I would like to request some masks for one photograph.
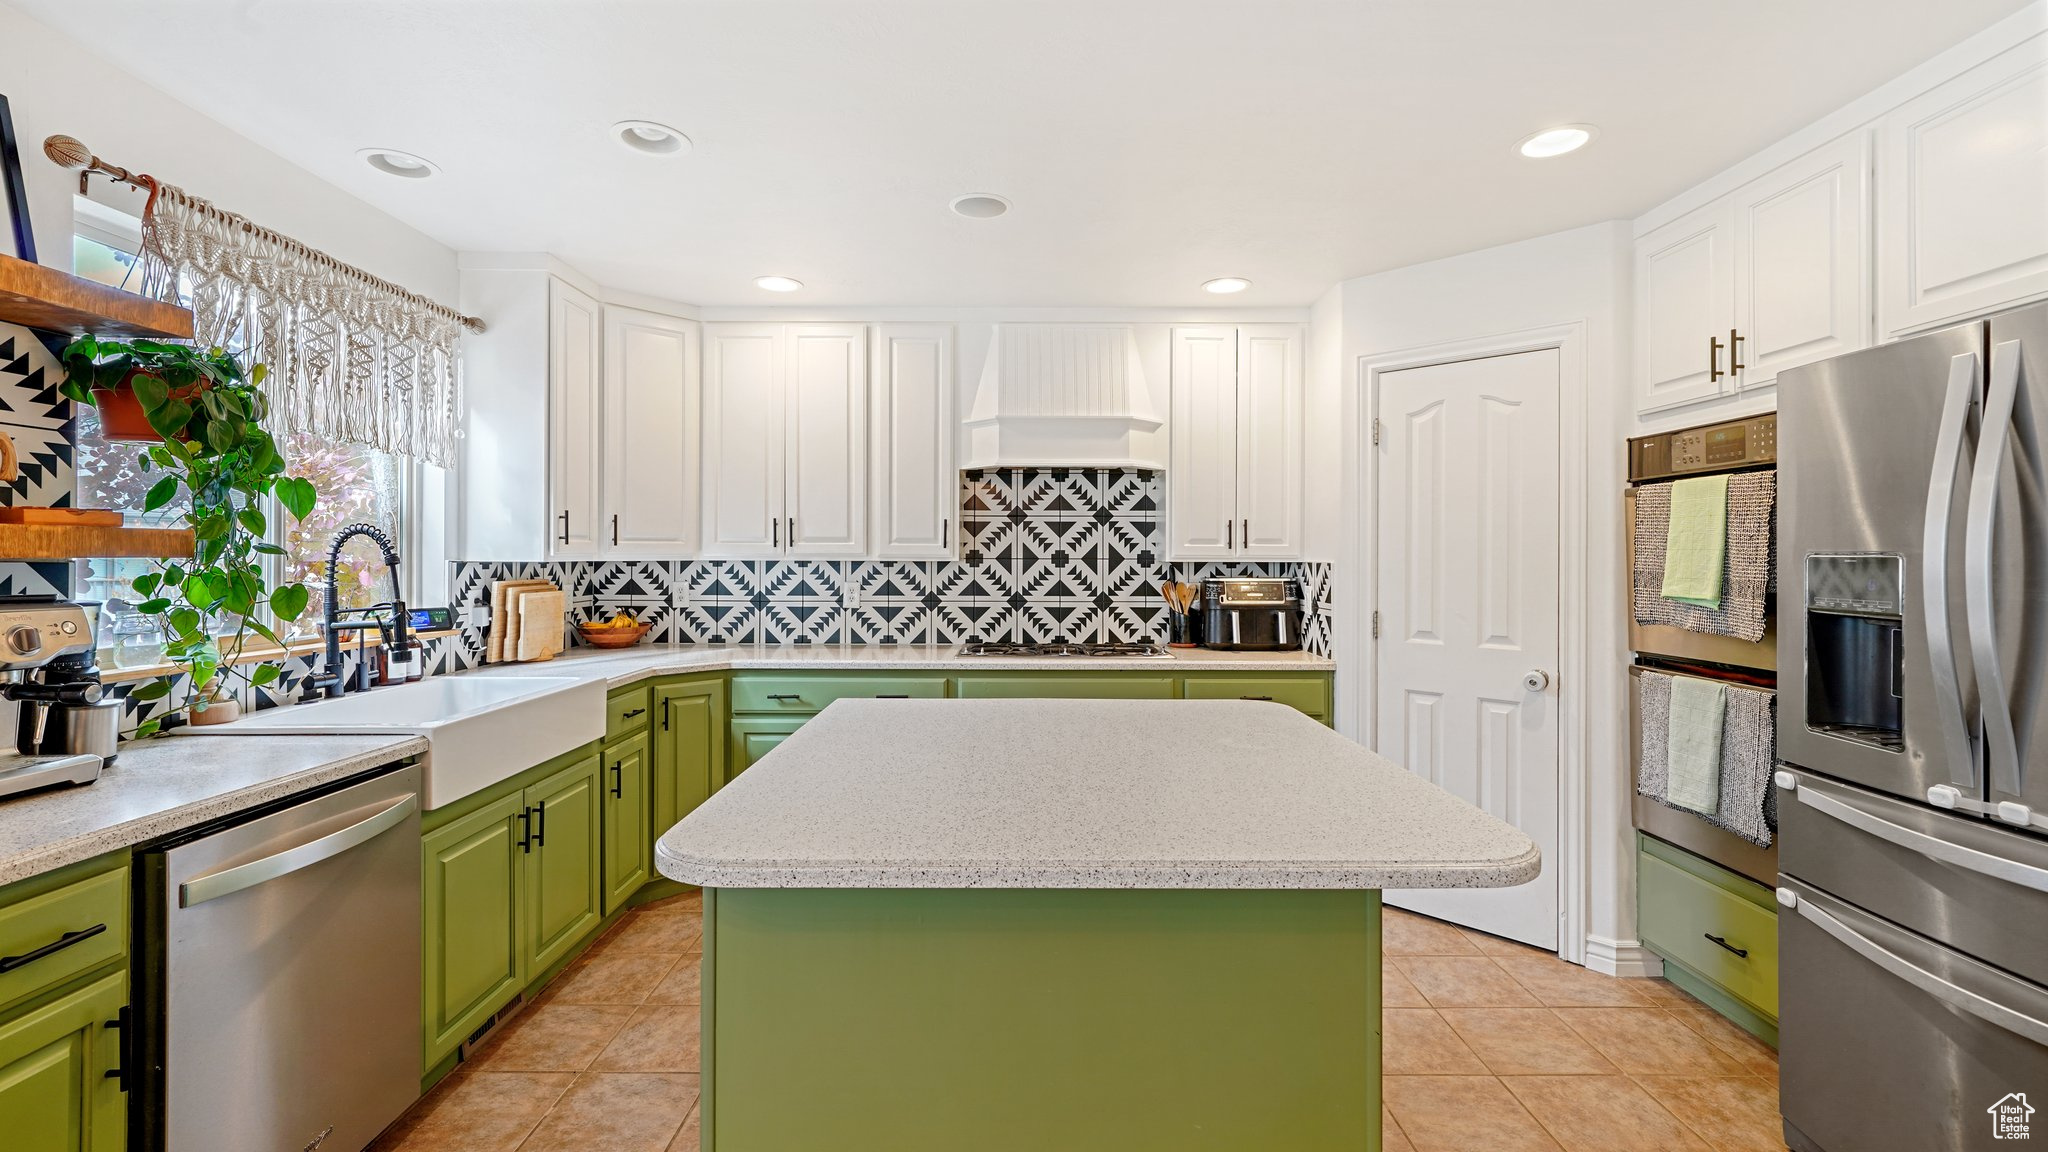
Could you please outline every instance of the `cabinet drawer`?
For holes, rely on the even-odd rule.
[[[1778,1011],[1777,968],[1777,926],[1775,908],[1762,906],[1646,851],[1639,854],[1639,930],[1642,941],[1655,952],[1686,967],[1774,1020]],[[1728,948],[1716,943],[1709,935],[1726,941]],[[1732,949],[1745,950],[1748,956],[1739,956]]]
[[[1108,676],[1077,674],[1054,674],[1034,676],[993,676],[961,677],[957,693],[965,699],[1056,698],[1071,699],[1174,699],[1177,686],[1175,678],[1146,676]]]
[[[1327,682],[1317,679],[1236,677],[1189,677],[1184,684],[1184,698],[1192,700],[1269,700],[1284,704],[1318,719],[1326,718],[1329,708]]]
[[[643,685],[613,692],[608,698],[606,733],[605,740],[611,741],[636,731],[643,730],[648,724],[652,695],[652,685]]]
[[[125,865],[0,907],[0,967],[0,1010],[127,954],[129,873]]]
[[[946,694],[946,677],[856,676],[821,677],[735,677],[731,685],[731,708],[734,712],[806,714],[818,712],[840,698],[866,698],[898,696],[925,699],[943,698]]]

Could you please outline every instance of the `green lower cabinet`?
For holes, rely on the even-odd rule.
[[[522,793],[516,792],[423,835],[423,932],[425,1046],[426,1066],[433,1067],[518,993],[527,980],[520,927],[519,879],[525,853],[520,832],[525,810]]]
[[[1326,674],[1288,676],[1231,676],[1189,675],[1184,682],[1183,698],[1193,700],[1231,700],[1270,701],[1286,705],[1327,724],[1331,710],[1331,680]]]
[[[654,690],[654,722],[651,761],[653,781],[652,804],[652,833],[656,839],[707,799],[723,780],[726,767],[727,690],[725,680],[707,678],[659,684]]]
[[[435,1068],[537,977],[568,956],[601,924],[604,892],[603,788],[599,749],[595,743],[423,816],[423,1043],[426,1068]]]
[[[623,905],[651,876],[649,743],[647,733],[641,732],[621,742],[605,744],[601,780],[604,790],[604,897],[602,912],[607,915]]]
[[[119,1034],[114,1026],[127,1002],[126,974],[116,971],[55,1000],[0,1021],[0,1145],[25,1152],[123,1152],[127,1144],[126,1099],[119,1080],[110,1074],[122,1068]]]
[[[1172,699],[1178,695],[1179,680],[1172,676],[1108,675],[1081,673],[1052,672],[1039,674],[961,676],[955,680],[955,694],[962,699],[1055,698],[1076,699]]]
[[[1778,1004],[1777,908],[1772,890],[1664,842],[1639,834],[1638,877],[1638,933],[1644,945],[1665,960],[1667,977],[1759,1037],[1775,1045]]]
[[[762,717],[737,717],[731,722],[728,749],[728,762],[725,781],[729,782],[785,740],[812,717],[806,716],[766,716]]]
[[[529,976],[538,975],[567,956],[603,918],[600,759],[594,750],[525,789],[526,802],[534,811],[530,852],[526,853],[523,883],[528,918]]]

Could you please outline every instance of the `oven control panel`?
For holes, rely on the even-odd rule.
[[[1733,470],[1775,462],[1776,435],[1775,414],[1765,414],[1741,420],[1701,426],[1634,438],[1629,441],[1629,478],[1632,483],[1700,472]]]

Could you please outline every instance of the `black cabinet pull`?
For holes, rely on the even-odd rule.
[[[124,1093],[130,1091],[125,1068],[128,1062],[131,1041],[128,1028],[131,1008],[124,1005],[119,1011],[116,1019],[105,1022],[104,1027],[119,1031],[121,1035],[117,1053],[118,1066],[105,1072],[103,1078],[116,1080],[118,1090]]]
[[[1234,531],[1235,525],[1233,521],[1226,519],[1226,550],[1230,550],[1235,547],[1234,540]]]
[[[620,715],[622,719],[629,719],[641,715],[645,712],[645,708],[635,708],[624,712]]]
[[[942,549],[950,547],[949,537],[950,519],[942,519],[942,532],[941,545]]]
[[[1270,695],[1244,695],[1239,697],[1240,700],[1250,701],[1271,702],[1275,699]]]
[[[559,542],[566,545],[569,541],[569,512],[565,509],[559,515],[561,522],[561,533],[559,538]]]
[[[780,530],[781,518],[773,518],[771,521],[771,546],[780,548]]]
[[[614,798],[622,798],[622,762],[614,762],[610,767],[613,779],[611,794]]]
[[[787,702],[790,701],[802,701],[801,694],[780,694],[768,694],[767,699],[775,701]]]
[[[873,698],[878,699],[909,699],[909,694],[878,694]]]
[[[664,731],[670,730],[671,722],[671,698],[664,697],[662,701],[662,727]]]
[[[1249,530],[1249,523],[1248,518],[1241,520],[1241,525],[1240,540],[1243,547],[1249,548],[1251,536]]]
[[[1728,373],[1722,372],[1719,366],[1719,355],[1722,345],[1717,337],[1710,336],[1710,382],[1715,382]]]
[[[535,830],[533,836],[533,845],[537,848],[544,847],[545,839],[545,801],[543,800],[537,805],[536,810]]]
[[[522,829],[518,846],[523,853],[530,853],[532,846],[532,808],[523,808],[519,815]]]
[[[615,513],[610,516],[611,522],[611,543],[615,548],[619,543],[619,516]]]
[[[8,973],[105,932],[108,928],[104,922],[83,929],[62,934],[58,939],[31,951],[17,955],[0,957],[0,974]]]
[[[1711,933],[1703,933],[1703,937],[1740,958],[1747,958],[1749,950],[1732,946],[1725,938]]]

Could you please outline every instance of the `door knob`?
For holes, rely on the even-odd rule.
[[[1550,675],[1544,670],[1531,670],[1524,675],[1521,682],[1526,690],[1532,692],[1541,692],[1548,688],[1551,682]]]

